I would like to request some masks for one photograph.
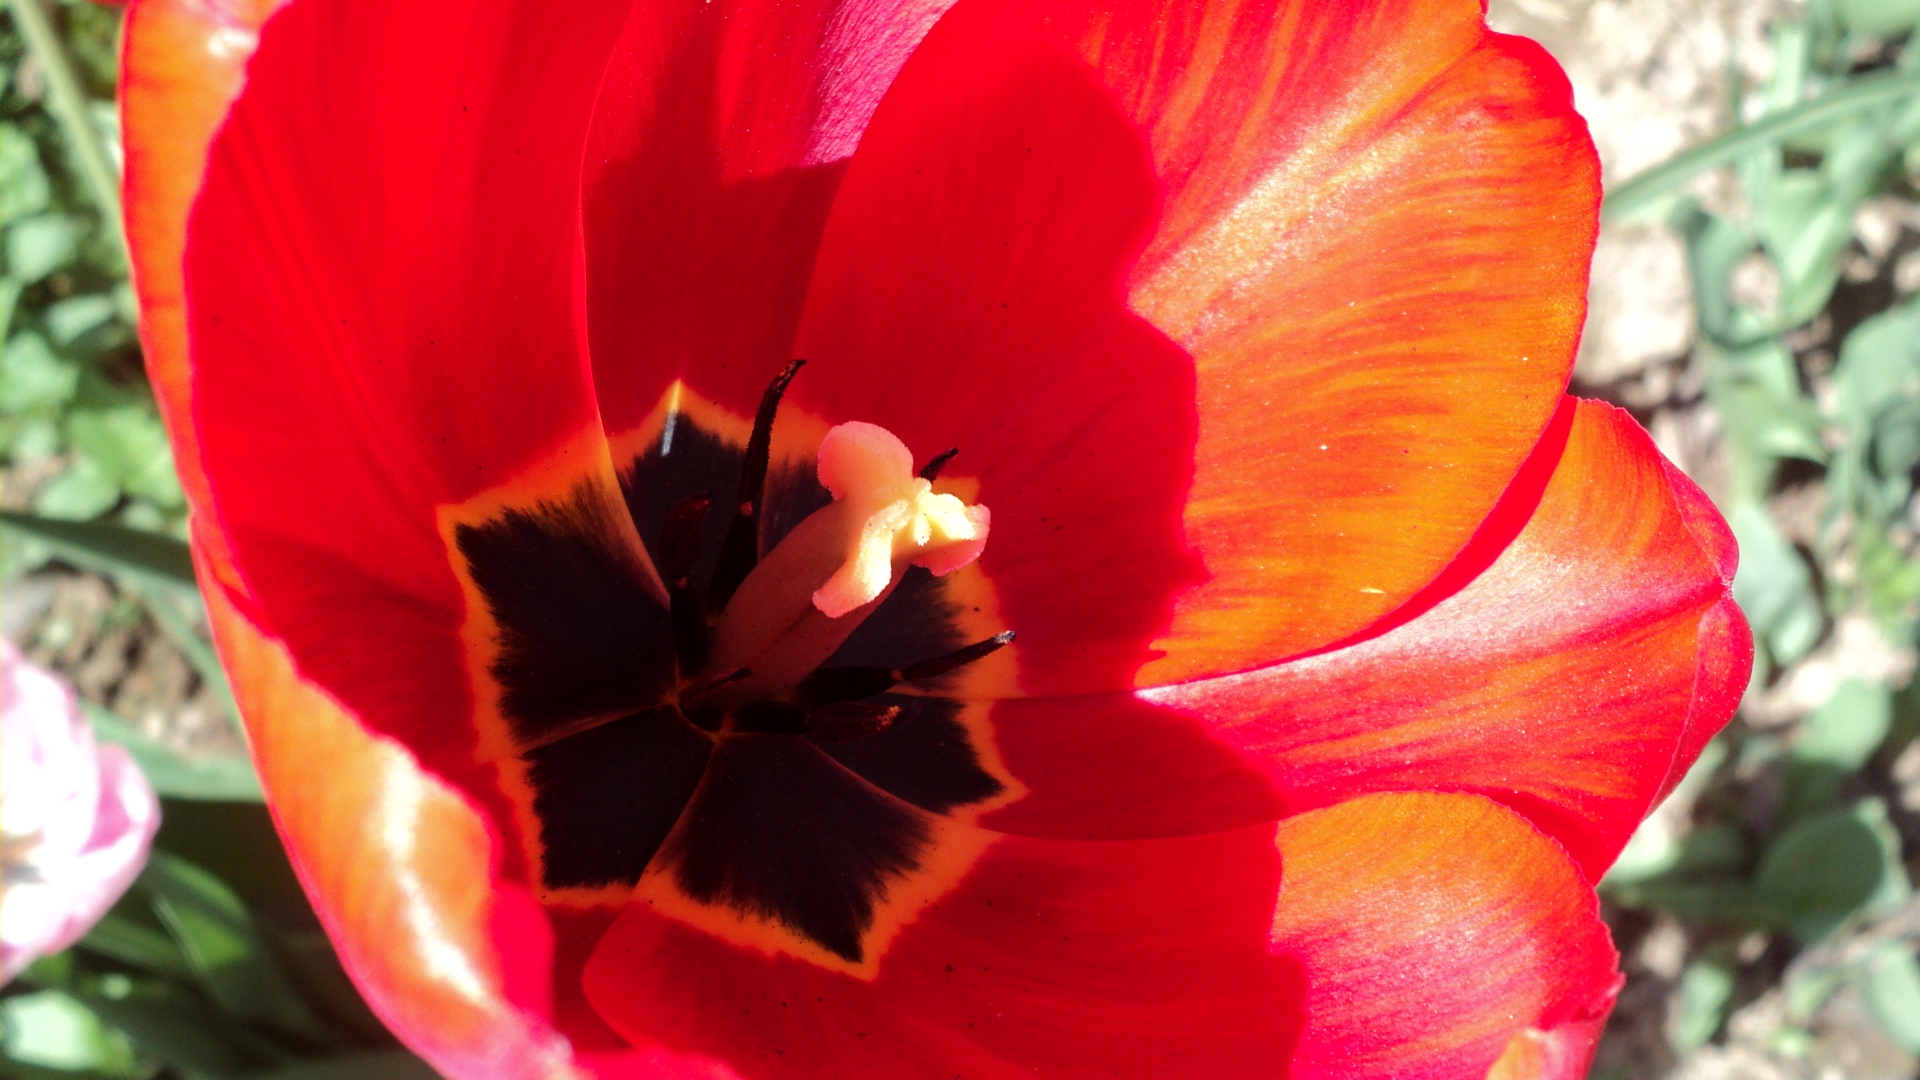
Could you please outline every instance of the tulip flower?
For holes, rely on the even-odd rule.
[[[193,504],[195,553],[273,813],[320,915],[374,1009],[449,1077],[1569,1077],[1583,1071],[1620,981],[1591,885],[1732,709],[1746,681],[1751,642],[1727,591],[1735,552],[1720,517],[1623,412],[1566,397],[1596,225],[1599,168],[1561,72],[1535,44],[1489,32],[1474,1],[668,0],[442,5],[401,0],[135,0],[123,59],[128,218],[150,362]]]
[[[131,756],[118,746],[98,746],[71,688],[53,673],[26,660],[11,641],[0,639],[0,835],[4,845],[4,894],[0,894],[0,982],[9,981],[35,959],[68,947],[87,933],[128,888],[145,863],[160,817],[157,797]]]

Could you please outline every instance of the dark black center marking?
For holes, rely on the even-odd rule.
[[[966,646],[945,583],[916,567],[824,666],[867,673],[823,677],[839,689],[738,707],[722,720],[680,711],[699,651],[688,622],[730,557],[723,553],[739,519],[730,503],[741,481],[747,447],[721,439],[681,413],[620,476],[626,509],[674,598],[665,604],[629,550],[614,510],[585,490],[455,529],[455,544],[493,619],[500,653],[491,670],[527,777],[539,832],[541,882],[550,891],[630,886],[652,865],[693,900],[778,924],[851,963],[864,960],[862,941],[890,884],[919,869],[933,840],[926,815],[946,813],[1002,795],[1003,784],[984,768],[954,699],[890,691],[891,675],[929,672],[923,662]],[[830,498],[809,468],[773,465],[753,511],[761,554]],[[912,685],[938,694],[939,673]]]

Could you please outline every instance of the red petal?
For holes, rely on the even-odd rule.
[[[872,1077],[937,1080],[963,1076],[1136,1077],[1179,1075],[1230,1077],[1281,1075],[1297,1020],[1300,989],[1293,966],[1270,955],[1269,940],[1278,867],[1271,824],[1231,833],[1131,843],[1074,843],[998,838],[958,886],[926,907],[898,934],[871,981],[827,971],[806,961],[733,946],[636,902],[615,923],[586,970],[587,994],[613,1027],[634,1042],[721,1058],[747,1077]]]
[[[1608,1011],[1621,981],[1614,952],[1591,889],[1558,847],[1514,814],[1480,797],[1419,793],[1369,796],[1292,818],[1280,825],[1279,844],[1286,869],[1273,931],[1276,950],[1301,962],[1308,986],[1307,1019],[1289,1075],[1296,1078],[1484,1077],[1512,1040],[1529,1030],[1554,1031],[1565,1025],[1591,1025]]]
[[[137,0],[129,5],[123,26],[119,89],[125,158],[123,192],[125,225],[134,283],[141,307],[140,330],[146,363],[161,411],[173,436],[175,458],[184,488],[197,511],[207,513],[209,498],[191,418],[183,261],[188,210],[200,187],[210,141],[243,82],[244,66],[256,43],[258,29],[281,0]],[[231,561],[220,536],[208,535],[218,569]]]
[[[1598,162],[1560,69],[1534,42],[1487,33],[1475,0],[1322,3],[1298,1],[1254,8],[1141,4],[1084,47],[1151,134],[1158,170],[1172,185],[1159,230],[1130,283],[1131,304],[1197,358],[1201,431],[1186,525],[1213,578],[1181,599],[1171,632],[1159,643],[1171,655],[1140,673],[1142,686],[1252,665],[1337,640],[1379,618],[1436,575],[1480,524],[1546,425],[1569,371],[1582,316],[1599,193]]]
[[[551,932],[529,892],[495,876],[495,839],[472,804],[430,774],[399,744],[370,734],[339,702],[301,675],[287,649],[238,609],[225,587],[206,590],[216,637],[249,725],[252,749],[288,852],[346,966],[374,1010],[407,1044],[452,1078],[550,1076],[567,1062],[566,1046],[545,1019]]]
[[[373,734],[334,697],[301,674],[287,648],[256,625],[224,586],[207,590],[212,626],[249,729],[252,750],[288,853],[345,967],[388,1028],[451,1080],[533,1080],[572,1075],[569,1042],[553,1022],[554,929],[526,887],[502,877],[499,836],[478,807],[428,771],[400,744]],[[725,1080],[732,1075],[709,1062],[668,1053],[607,1050],[583,1062],[597,1077],[655,1080]],[[562,923],[563,944],[578,952],[581,927]],[[578,987],[559,987],[563,1015]],[[571,1037],[581,1017],[564,1026]]]
[[[621,35],[595,110],[584,189],[592,351],[607,430],[617,438],[640,424],[673,377],[688,376],[701,392],[751,407],[769,377],[787,361],[816,246],[845,164],[882,93],[914,47],[952,0],[809,0],[797,4],[750,0],[638,4]]]
[[[1522,531],[1466,586],[1402,625],[1346,648],[1248,674],[1151,691],[1154,702],[1189,711],[1265,770],[1292,810],[1337,803],[1366,791],[1447,790],[1480,792],[1526,814],[1596,879],[1664,788],[1730,715],[1745,681],[1752,650],[1730,599],[1724,527],[1690,486],[1681,489],[1645,435],[1627,415],[1606,405],[1581,403],[1557,463]]]
[[[1021,631],[1023,689],[1036,695],[1109,689],[1132,681],[1177,592],[1192,580],[1184,542],[1200,548],[1213,579],[1184,596],[1142,682],[1241,668],[1336,640],[1368,625],[1431,580],[1468,540],[1540,435],[1564,384],[1581,311],[1598,184],[1591,150],[1556,67],[1531,44],[1489,36],[1466,1],[1356,17],[1342,7],[1232,14],[1215,25],[1144,6],[1108,17],[985,3],[957,6],[927,38],[875,114],[841,188],[821,244],[795,352],[817,361],[792,394],[830,419],[879,421],[924,454],[958,444],[954,474],[976,476],[999,525],[984,561],[1007,623]]]
[[[1280,819],[1288,809],[1266,769],[1217,739],[1202,720],[1126,693],[1077,697],[1008,699],[993,702],[989,716],[994,746],[1007,772],[1020,781],[1022,796],[982,817],[982,825],[1007,833],[1063,839],[1114,840],[1198,834]]]
[[[1006,37],[1003,26],[958,7],[929,35],[879,108],[844,179],[818,255],[796,351],[814,362],[794,384],[790,399],[832,421],[863,419],[887,427],[922,457],[959,447],[942,478],[978,479],[977,500],[993,511],[994,533],[978,566],[994,584],[1001,620],[1018,631],[1022,689],[1035,695],[1125,687],[1167,617],[1172,593],[1197,575],[1179,532],[1194,435],[1191,362],[1121,302],[1122,277],[1152,225],[1156,185],[1140,134],[1080,62],[1032,35]]]
[[[1750,626],[1732,597],[1730,588],[1737,566],[1737,546],[1730,528],[1704,492],[1679,469],[1663,459],[1662,463],[1680,513],[1728,589],[1718,605],[1704,616],[1700,625],[1701,659],[1691,709],[1672,765],[1658,796],[1662,799],[1679,783],[1705,746],[1736,710],[1748,684],[1754,650]]]
[[[472,740],[459,630],[463,600],[449,563],[436,510],[517,477],[546,456],[567,456],[581,474],[601,473],[613,491],[579,330],[578,187],[588,111],[625,5],[605,0],[556,19],[544,4],[494,4],[448,12],[438,5],[347,2],[292,4],[268,23],[242,92],[214,145],[188,234],[186,273],[192,341],[192,414],[217,526],[259,615],[313,677],[380,729],[435,760],[441,745]]]

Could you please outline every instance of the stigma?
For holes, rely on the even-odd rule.
[[[991,514],[985,506],[970,506],[954,495],[933,492],[931,480],[915,475],[910,451],[895,435],[878,425],[856,421],[835,426],[824,437],[818,456],[818,478],[842,508],[842,518],[859,526],[848,530],[841,566],[810,597],[817,610],[834,620],[874,601],[890,587],[902,565],[918,565],[941,577],[978,559],[987,541]]]

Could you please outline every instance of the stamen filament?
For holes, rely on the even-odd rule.
[[[690,585],[690,578],[698,558],[705,522],[713,500],[707,495],[699,495],[683,501],[672,511],[662,529],[659,568],[668,585],[671,621],[679,670],[684,673],[698,672],[704,666],[710,653],[711,637],[706,608],[697,590]]]
[[[898,669],[874,667],[843,667],[819,668],[800,682],[795,691],[795,699],[804,706],[817,707],[865,698],[887,691],[899,683],[919,681],[936,677],[983,658],[1015,640],[1014,631],[1004,632],[946,654],[919,661]]]

